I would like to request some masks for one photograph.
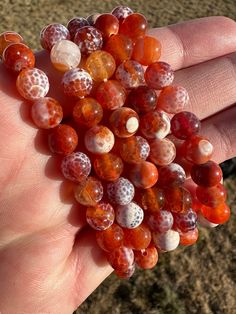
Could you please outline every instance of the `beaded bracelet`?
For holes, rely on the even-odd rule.
[[[35,68],[35,56],[31,49],[24,44],[21,36],[14,32],[6,32],[0,35],[0,52],[3,64],[13,72],[17,73],[16,87],[20,95],[32,105],[31,112],[32,119],[36,126],[43,129],[53,129],[48,138],[50,151],[63,156],[60,169],[65,178],[75,182],[74,193],[76,200],[86,212],[87,223],[96,231],[96,239],[99,246],[105,253],[109,262],[119,277],[128,278],[133,274],[136,266],[145,269],[153,268],[158,260],[158,253],[172,251],[180,245],[192,245],[198,240],[197,223],[212,227],[227,221],[230,215],[230,210],[226,204],[226,190],[221,183],[222,175],[221,168],[212,160],[213,146],[207,139],[199,135],[200,122],[194,113],[184,111],[189,99],[186,89],[178,85],[172,85],[174,73],[169,64],[159,61],[161,54],[161,43],[155,38],[146,35],[147,21],[143,15],[133,12],[129,7],[119,6],[109,14],[94,14],[86,18],[76,17],[69,21],[67,27],[60,24],[50,24],[41,31],[40,39],[42,47],[49,52],[52,65],[63,74],[61,86],[65,95],[74,100],[74,106],[71,115],[73,122],[63,123],[63,109],[57,100],[46,96],[49,90],[49,81],[47,76],[42,70]],[[186,189],[186,175],[189,171],[196,186],[194,191]]]

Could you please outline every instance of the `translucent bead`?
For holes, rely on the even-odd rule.
[[[107,254],[107,258],[110,265],[116,270],[120,270],[127,271],[134,263],[134,254],[132,249],[122,246],[123,247],[117,248]]]
[[[150,160],[155,164],[159,166],[165,166],[171,163],[172,163],[176,156],[176,149],[174,143],[170,140],[166,138],[162,139],[156,139],[151,142],[150,147]]]
[[[140,120],[140,130],[143,135],[147,138],[152,139],[163,139],[169,134],[170,130],[170,119],[168,115],[165,112],[156,110],[155,111],[151,111],[142,116]]]
[[[132,60],[128,60],[123,62],[117,67],[115,75],[117,80],[126,88],[135,88],[139,86],[144,84],[144,71],[142,65],[137,62]]]
[[[195,244],[196,243],[198,239],[198,235],[199,233],[197,228],[194,229],[184,233],[180,232],[180,245],[186,246]]]
[[[186,175],[184,170],[179,164],[175,163],[174,163],[169,164],[169,165],[161,167],[158,169],[159,173],[159,176],[158,185],[162,187],[169,187],[180,186],[184,184],[186,179]]]
[[[216,224],[222,224],[228,221],[230,217],[230,208],[224,203],[222,203],[216,207],[214,207],[202,206],[201,210],[203,217],[204,217],[210,222]]]
[[[185,140],[195,135],[199,132],[201,124],[200,120],[196,117],[196,115],[190,112],[184,111],[178,113],[172,117],[171,122],[171,131],[176,138],[180,139]]]
[[[171,212],[166,210],[161,210],[158,212],[152,213],[147,216],[147,220],[146,221],[148,225],[151,230],[152,231],[160,233],[164,233],[171,229],[173,225],[174,221],[174,220],[173,216]]]
[[[173,82],[174,78],[174,72],[169,64],[164,62],[157,62],[150,64],[147,68],[145,72],[145,80],[148,86],[151,88],[158,90],[162,89],[165,87],[169,86]]]
[[[111,13],[120,21],[118,22],[121,22],[129,15],[133,13],[133,10],[130,8],[126,6],[117,6],[117,7],[113,9]]]
[[[188,211],[191,207],[192,203],[192,197],[190,192],[186,189],[182,187],[173,187],[165,190],[165,208],[173,213],[184,213]]]
[[[81,59],[81,55],[79,47],[74,43],[72,41],[66,40],[62,40],[58,42],[52,47],[50,54],[50,57],[52,65],[58,70],[64,72],[77,67],[79,64]]]
[[[123,108],[116,109],[111,115],[109,119],[110,125],[112,130],[117,137],[124,138],[132,136],[138,130],[139,124],[139,118],[137,113],[133,110],[127,107],[121,107]]]
[[[31,115],[34,122],[39,128],[47,129],[57,127],[55,126],[59,125],[63,117],[63,111],[61,106],[58,101],[53,98],[47,97],[43,98],[41,98],[35,101],[34,102],[31,108]]]
[[[114,15],[107,13],[105,13],[98,16],[95,23],[95,27],[101,31],[103,35],[104,38],[106,39],[113,35],[115,35],[118,33],[119,29],[119,20]]]
[[[61,40],[66,39],[70,40],[70,35],[69,31],[64,25],[55,23],[46,26],[43,28],[40,34],[40,40],[42,48],[43,48],[50,51],[55,44]]]
[[[151,241],[151,233],[147,225],[146,225],[142,223],[138,227],[130,229],[125,228],[123,229],[124,233],[124,245],[135,250],[141,250],[146,249],[149,245]]]
[[[142,208],[135,203],[133,202],[128,203],[130,204],[124,205],[119,205],[116,209],[116,219],[118,224],[124,228],[126,228],[130,229],[138,227],[142,222],[144,217],[144,214]]]
[[[121,34],[117,34],[110,37],[107,41],[104,48],[107,51],[113,56],[117,64],[119,64],[122,62],[130,59],[132,54],[133,48],[133,44],[132,40],[128,37]]]
[[[98,177],[103,180],[108,181],[113,181],[117,180],[120,176],[123,170],[124,165],[120,157],[112,153],[107,153],[109,154],[104,154],[98,157],[94,160],[94,169]]]
[[[74,37],[77,31],[81,28],[85,26],[88,26],[89,24],[89,23],[86,18],[80,17],[75,17],[73,18],[68,22],[67,27],[70,33],[72,39],[74,39]]]
[[[146,210],[150,213],[155,213],[160,211],[163,207],[165,203],[165,196],[163,190],[156,187],[152,187],[154,188],[145,189],[147,190],[142,191],[141,198],[141,204],[142,208]]]
[[[96,125],[102,120],[103,114],[103,110],[101,105],[93,98],[87,97],[77,101],[73,109],[73,117],[76,122],[81,125],[87,127],[92,127]]]
[[[105,251],[109,252],[114,250],[122,246],[123,245],[123,241],[124,233],[122,228],[118,225],[114,223],[107,229],[102,231],[97,231],[96,234],[96,240],[100,248],[101,248]]]
[[[195,229],[196,228],[197,220],[197,214],[191,209],[189,209],[189,210],[183,213],[174,214],[174,229],[176,230],[184,233]]]
[[[88,22],[90,26],[94,26],[96,21],[96,20],[100,14],[101,13],[94,13],[90,15],[85,19],[88,21]]]
[[[103,41],[102,34],[99,30],[94,27],[90,26],[86,26],[81,28],[76,32],[76,33],[74,37],[74,43],[76,43],[79,47],[82,54],[86,55],[91,53],[102,48],[103,44]]]
[[[146,32],[147,26],[147,21],[145,17],[141,14],[137,13],[133,13],[133,14],[128,15],[121,24],[119,32],[135,40],[139,38],[144,36]]]
[[[81,152],[74,152],[69,155],[64,157],[61,164],[61,169],[63,174],[66,179],[76,182],[81,182],[87,178],[90,173],[91,169],[91,164],[90,160],[87,155]]]
[[[145,161],[143,161],[139,163],[132,166],[129,173],[130,179],[133,184],[138,188],[141,188],[146,189],[151,187],[155,185],[158,179],[158,171],[156,167],[153,163]]]
[[[166,252],[175,250],[178,246],[180,241],[180,238],[179,233],[173,230],[170,230],[165,233],[159,234],[161,233],[153,233],[153,240],[155,244],[156,247],[160,250]]]
[[[191,170],[191,176],[194,182],[199,185],[205,187],[211,187],[216,185],[219,184],[222,178],[222,171],[219,165],[213,161],[209,161],[204,164],[197,165],[193,165],[192,169]]]
[[[107,203],[102,202],[92,207],[88,207],[86,211],[86,219],[89,225],[94,229],[99,231],[108,229],[113,223],[115,218],[115,213],[113,207],[108,203]]]
[[[133,184],[127,179],[123,177],[120,177],[119,179],[115,181],[108,184],[107,187],[107,191],[108,197],[111,203],[117,204],[120,205],[125,205],[131,202],[134,197],[135,191]]]
[[[108,80],[108,81],[101,83],[97,89],[96,94],[96,98],[103,108],[109,110],[114,110],[119,108],[123,106],[125,102],[126,98],[126,91],[122,85],[117,81],[113,80]]]
[[[108,80],[114,73],[116,68],[116,64],[114,59],[112,55],[105,51],[99,50],[90,54],[86,61],[86,68],[94,81],[99,82]]]
[[[203,187],[199,186],[196,188],[196,194],[199,201],[203,204],[210,207],[216,207],[225,202],[226,201],[226,197],[227,195],[225,187],[220,183],[215,186],[206,188],[207,187]]]
[[[0,58],[1,58],[4,51],[9,45],[15,43],[19,43],[23,42],[23,38],[17,33],[15,32],[7,31],[0,34]]]
[[[184,87],[180,86],[176,86],[171,85],[163,88],[159,96],[157,103],[157,108],[163,110],[168,113],[175,114],[179,112],[184,110],[189,100],[189,96],[187,91]]]
[[[97,204],[96,203],[100,202],[103,196],[103,187],[101,181],[93,177],[89,176],[83,181],[78,185],[75,187],[74,192],[75,197],[78,203],[85,206],[94,206]]]
[[[146,113],[150,111],[152,111],[156,108],[157,100],[157,96],[155,90],[150,88],[146,86],[139,86],[138,88],[132,89],[128,95],[126,103],[131,107],[138,113]]]
[[[203,137],[197,136],[192,136],[192,137],[184,142],[181,148],[181,152],[184,158],[188,159],[187,160],[196,164],[201,164],[205,163],[210,160],[213,154],[213,146],[210,142],[210,141]]]
[[[84,140],[87,150],[95,154],[104,154],[110,152],[114,145],[115,141],[115,139],[113,133],[105,126],[101,125],[97,125],[89,129],[85,134]]]
[[[19,72],[24,69],[31,68],[33,68],[35,64],[35,59],[33,51],[28,47],[22,43],[12,43],[4,50],[2,59],[5,66],[9,69],[15,72]]]
[[[25,69],[20,72],[17,78],[16,85],[18,91],[22,97],[28,100],[35,100],[40,98],[45,97],[49,90],[49,81],[47,75],[42,71],[36,68],[31,68],[33,69]]]
[[[114,271],[117,276],[122,279],[128,279],[134,274],[135,270],[135,263],[133,264],[126,269],[117,269]]]
[[[143,250],[137,251],[134,252],[135,259],[135,262],[140,268],[145,269],[151,269],[156,266],[156,265],[158,261],[158,253],[156,248],[154,247],[149,247]]]
[[[50,150],[54,153],[65,155],[71,154],[75,149],[78,143],[78,137],[76,132],[73,128],[68,125],[62,124],[61,124],[57,126],[57,127],[53,129],[51,134],[50,134],[48,139],[49,145]]]
[[[134,50],[133,49],[132,59],[137,61],[141,64],[146,66],[152,64],[157,61],[158,61],[161,55],[161,44],[156,38],[148,36],[144,36],[146,37],[139,38],[135,43]]]
[[[91,91],[93,83],[92,79],[88,72],[81,68],[77,68],[69,70],[65,73],[62,79],[62,85],[64,93],[69,96],[79,97],[83,97],[89,95]]]

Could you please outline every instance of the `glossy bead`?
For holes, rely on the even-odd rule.
[[[125,162],[130,163],[138,163],[142,161],[147,159],[148,156],[150,151],[150,147],[147,141],[143,138],[139,136],[131,136],[131,137],[123,139],[118,143],[119,151],[122,158]]]
[[[134,261],[134,254],[132,249],[123,246],[119,248],[117,248],[107,254],[107,258],[110,265],[116,270],[127,270],[133,265]]]
[[[113,111],[109,119],[110,125],[112,130],[117,137],[125,138],[134,135],[137,130],[138,130],[139,124],[139,119],[138,115],[135,111],[130,108],[126,107],[122,107]]]
[[[210,142],[210,141],[203,137],[197,136],[192,136],[192,137],[184,142],[181,151],[183,155],[187,160],[196,164],[203,164],[210,160],[213,154],[213,146]]]
[[[173,213],[184,213],[188,211],[191,207],[192,203],[192,199],[191,194],[188,190],[182,187],[173,187],[165,190],[165,208]]]
[[[196,228],[197,218],[197,214],[191,209],[190,209],[183,213],[174,214],[174,229],[176,230],[184,233],[192,230]]]
[[[176,156],[176,150],[175,146],[173,142],[166,138],[162,139],[156,139],[151,142],[150,147],[150,160],[155,164],[159,166],[165,166],[171,163],[172,163]]]
[[[117,6],[117,7],[113,9],[111,13],[121,22],[129,15],[133,13],[133,10],[130,8],[126,6]]]
[[[157,100],[157,96],[155,90],[150,88],[146,86],[140,86],[135,89],[132,89],[128,95],[127,100],[126,102],[128,106],[132,107],[138,113],[146,113],[150,111],[153,111],[156,107]]]
[[[94,160],[94,169],[98,177],[103,180],[108,181],[113,181],[117,180],[120,176],[123,170],[123,163],[120,157],[112,153],[107,153],[109,154],[104,154],[98,157]]]
[[[159,176],[158,185],[162,187],[169,187],[180,186],[184,184],[186,179],[186,175],[184,170],[179,164],[175,163],[174,163],[169,164],[169,165],[161,167],[158,169],[159,173]]]
[[[90,97],[86,97],[77,101],[73,109],[73,117],[76,122],[81,125],[87,127],[92,127],[98,124],[102,119],[103,115],[103,111],[102,107],[96,100],[96,99]]]
[[[28,100],[35,100],[40,98],[45,97],[49,90],[49,81],[47,75],[42,71],[36,68],[31,68],[33,69],[25,69],[20,72],[17,78],[16,85],[18,91],[20,95],[24,98]]]
[[[199,233],[197,228],[194,229],[184,233],[180,232],[180,245],[186,246],[195,244],[197,242]]]
[[[118,269],[114,271],[117,276],[122,279],[128,279],[134,274],[135,270],[135,264],[134,264],[130,266],[126,269]]]
[[[12,44],[11,44],[4,50],[2,58],[3,60],[3,64],[9,69],[15,72],[19,72],[24,69],[31,68],[33,68],[35,64],[35,59],[33,51],[28,47],[22,43],[14,43]]]
[[[202,214],[206,219],[212,223],[217,224],[222,224],[229,220],[230,216],[230,208],[224,203],[222,203],[216,207],[215,208],[206,206],[202,206],[201,210]]]
[[[135,40],[139,38],[144,36],[146,32],[147,26],[147,21],[145,17],[141,14],[137,13],[133,13],[133,14],[128,15],[121,24],[119,32]]]
[[[165,87],[169,86],[173,82],[174,78],[174,72],[169,64],[164,62],[157,62],[150,64],[147,68],[145,72],[145,80],[148,86],[151,88],[158,90],[162,89]]]
[[[175,114],[179,112],[184,110],[189,100],[189,96],[187,91],[184,87],[180,86],[172,85],[163,88],[158,98],[157,104],[157,108],[163,110],[168,113]]]
[[[40,98],[34,102],[31,108],[31,115],[34,122],[39,128],[47,129],[57,127],[55,126],[59,125],[63,117],[63,111],[61,106],[57,100],[53,98],[49,97],[44,97],[46,98]]]
[[[18,33],[10,31],[7,31],[0,34],[0,58],[1,58],[4,51],[9,45],[15,43],[19,43],[23,42],[23,39]]]
[[[96,94],[96,98],[103,108],[109,110],[114,110],[119,108],[123,106],[125,102],[126,96],[126,92],[124,88],[118,81],[112,80],[108,80],[108,81],[101,83],[97,89]]]
[[[222,178],[222,171],[219,165],[213,161],[208,161],[207,163],[199,165],[193,165],[193,166],[191,170],[191,176],[194,182],[199,185],[205,187],[211,187],[216,185],[219,184]]]
[[[86,18],[80,17],[75,17],[73,18],[68,22],[67,27],[70,33],[72,39],[74,39],[74,37],[77,31],[81,28],[85,26],[88,26],[89,24],[89,23]]]
[[[74,192],[75,197],[78,203],[85,206],[94,206],[97,204],[96,203],[100,202],[103,196],[103,187],[101,181],[93,177],[89,176],[78,185],[75,187]],[[88,166],[87,169],[89,168]]]
[[[142,65],[137,62],[132,60],[128,60],[123,62],[117,67],[115,75],[117,80],[127,89],[131,88],[135,88],[139,86],[144,84],[144,71]]]
[[[58,42],[52,47],[50,54],[50,57],[52,65],[58,70],[62,72],[65,72],[74,68],[76,68],[79,64],[81,60],[81,53],[79,48],[76,44],[71,41],[67,40],[62,40]]]
[[[200,120],[198,119],[196,115],[190,112],[184,111],[182,111],[173,116],[171,120],[171,131],[176,138],[180,139],[185,140],[199,133],[200,128],[201,124]]]
[[[61,24],[55,23],[46,26],[43,28],[40,34],[40,40],[42,48],[43,48],[50,51],[55,44],[61,40],[65,39],[70,40],[70,34],[68,29],[63,25]]]
[[[84,26],[77,31],[74,37],[74,43],[78,45],[82,54],[86,55],[91,53],[102,48],[103,42],[102,34],[99,30],[94,27],[90,26]]]
[[[64,93],[69,96],[79,97],[83,97],[89,95],[91,91],[93,83],[90,75],[88,72],[81,68],[77,68],[69,70],[65,73],[62,79],[62,85]]]
[[[147,66],[153,64],[153,63],[158,61],[161,55],[161,44],[156,38],[148,36],[144,36],[146,37],[139,38],[135,43],[134,50],[133,49],[132,59],[137,61],[141,64]]]
[[[108,197],[111,203],[117,204],[120,205],[125,205],[130,203],[134,197],[135,191],[133,184],[127,179],[123,177],[119,177],[116,181],[112,182],[107,185],[107,191]]]
[[[62,124],[59,125],[53,129],[51,134],[50,134],[48,139],[49,145],[50,150],[54,153],[56,153],[64,155],[68,155],[72,153],[75,149],[78,143],[78,137],[76,132],[73,128],[68,125]]]
[[[157,264],[158,260],[158,253],[156,248],[154,247],[149,247],[143,250],[137,251],[134,252],[135,259],[135,262],[140,268],[145,269],[152,269]]]
[[[106,39],[113,35],[115,35],[118,33],[119,29],[119,20],[113,14],[105,13],[98,16],[95,23],[95,27],[101,31],[103,35],[104,38]]]
[[[131,229],[124,228],[123,230],[124,232],[124,245],[127,247],[129,247],[135,250],[139,250],[146,249],[149,245],[151,241],[151,232],[147,226],[148,225],[146,225],[142,223],[138,227]]]
[[[203,204],[210,207],[216,207],[220,205],[222,203],[226,201],[226,197],[227,195],[225,187],[220,183],[215,186],[206,188],[207,187],[203,187],[199,186],[196,188],[196,194],[199,201]]]
[[[115,141],[115,139],[113,133],[106,126],[100,125],[96,125],[88,130],[85,134],[84,141],[87,150],[95,154],[104,154],[110,152],[114,145]]]
[[[108,203],[100,202],[102,203],[97,204],[94,206],[88,207],[86,211],[86,219],[89,225],[94,229],[99,231],[108,229],[113,223],[115,218],[115,213],[113,207]]]
[[[81,182],[87,178],[90,173],[91,169],[91,164],[90,160],[87,155],[81,152],[75,152],[64,157],[61,164],[61,169],[63,174],[66,179],[76,182]]]
[[[160,250],[166,252],[174,250],[178,247],[180,241],[180,237],[178,232],[173,230],[169,230],[165,233],[161,233],[163,234],[157,233],[153,233],[153,240],[156,247]]]
[[[209,228],[214,228],[218,226],[220,224],[216,224],[211,222],[204,217],[201,212],[198,212],[198,225],[199,223],[202,227]]]
[[[168,116],[165,112],[154,110],[156,111],[151,111],[142,116],[140,120],[140,130],[141,132],[146,138],[151,139],[163,139],[169,134],[170,130],[170,120]]]
[[[97,231],[96,234],[96,240],[100,248],[107,252],[115,250],[117,248],[121,247],[123,244],[124,233],[122,228],[118,225],[114,223],[107,229],[102,231]]]
[[[105,51],[99,50],[90,54],[86,61],[86,68],[89,73],[94,81],[99,82],[108,80],[114,73],[116,68],[116,64],[114,59],[112,55]]]
[[[116,34],[118,35],[114,35],[109,38],[106,43],[104,49],[111,54],[114,58],[117,64],[119,64],[122,62],[130,59],[132,54],[133,48],[133,44],[132,40],[128,37],[121,34]]]
[[[152,213],[148,215],[146,221],[148,225],[151,230],[152,231],[160,233],[164,233],[171,229],[173,225],[174,220],[173,216],[171,212],[166,210],[161,210],[158,212]]]
[[[88,21],[88,22],[90,26],[94,26],[96,21],[96,20],[100,14],[101,13],[94,13],[90,15],[85,19]]]
[[[129,174],[131,181],[137,188],[141,188],[146,189],[151,187],[155,185],[158,179],[158,171],[156,167],[153,163],[145,161],[140,162],[140,163],[133,165],[131,169],[130,170]]]
[[[143,209],[148,211],[150,213],[155,213],[160,211],[163,207],[165,203],[165,196],[163,190],[156,187],[153,187],[142,191],[141,198],[141,205]]]
[[[116,218],[117,222],[121,227],[130,229],[138,227],[142,222],[144,217],[144,213],[141,207],[137,204],[133,202],[129,202],[131,203],[125,205],[121,205],[117,206],[116,211]]]

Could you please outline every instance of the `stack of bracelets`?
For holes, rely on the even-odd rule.
[[[87,18],[77,17],[71,19],[66,27],[60,24],[51,24],[43,28],[40,37],[42,47],[49,52],[52,65],[63,74],[61,84],[62,92],[75,103],[69,120],[63,120],[63,109],[56,99],[46,96],[49,90],[49,81],[47,75],[41,70],[35,67],[35,56],[31,49],[24,44],[21,36],[14,32],[6,32],[0,35],[0,50],[3,64],[11,71],[17,73],[16,86],[19,93],[31,107],[32,120],[39,129],[51,129],[48,139],[50,152],[62,156],[61,171],[66,180],[74,181],[74,197],[79,204],[78,211],[85,210],[87,222],[96,233],[97,244],[105,252],[108,261],[120,278],[128,278],[133,275],[136,266],[145,269],[153,268],[158,260],[158,253],[172,251],[180,245],[190,245],[196,243],[198,236],[197,223],[212,227],[227,221],[230,215],[230,210],[226,204],[226,191],[222,183],[222,171],[218,164],[211,160],[213,147],[209,140],[200,135],[200,122],[196,115],[184,110],[189,100],[188,93],[184,87],[172,84],[175,75],[169,63],[159,62],[161,51],[161,44],[157,39],[146,35],[147,21],[143,15],[134,12],[128,7],[119,6],[109,14],[93,14]],[[187,178],[189,174],[195,184],[195,189],[188,189]]]

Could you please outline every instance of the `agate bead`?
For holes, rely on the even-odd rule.
[[[101,231],[97,231],[96,234],[96,240],[100,248],[108,252],[112,251],[122,246],[123,244],[124,233],[122,228],[118,225],[115,223],[113,223],[108,229]]]
[[[146,37],[139,38],[135,43],[134,50],[133,49],[132,59],[137,61],[141,64],[146,66],[149,65],[153,64],[154,62],[158,61],[161,55],[161,44],[156,38],[148,36],[144,36]]]
[[[133,202],[129,202],[131,203],[125,205],[121,205],[117,206],[116,211],[116,218],[117,222],[121,227],[131,229],[138,227],[142,222],[144,217],[144,214],[142,208],[137,204]]]
[[[146,160],[149,155],[150,149],[150,147],[148,143],[145,139],[140,136],[131,136],[131,137],[123,139],[118,142],[119,152],[122,158],[125,162],[133,164],[138,163],[144,160]]]
[[[176,156],[176,149],[174,143],[170,140],[166,138],[162,139],[157,139],[153,140],[150,144],[150,160],[155,164],[159,166],[165,166],[171,163],[172,163]]]
[[[112,153],[109,153],[101,155],[94,160],[94,169],[98,177],[103,180],[108,181],[113,181],[117,180],[120,176],[123,170],[124,165],[120,157]]]
[[[173,213],[184,213],[188,211],[191,207],[192,203],[192,197],[190,192],[186,189],[182,187],[174,187],[166,189],[165,190],[165,208]]]
[[[140,63],[137,62],[133,60],[128,60],[123,62],[117,67],[115,75],[117,80],[126,88],[128,89],[137,87],[144,84],[144,72],[143,68]]]
[[[144,136],[145,137],[149,139],[163,139],[169,134],[170,130],[170,120],[168,116],[165,112],[154,110],[156,111],[151,111],[142,116],[140,120],[140,130],[141,132]]]
[[[198,133],[200,129],[200,125],[201,123],[200,121],[195,114],[186,111],[182,111],[174,115],[172,119],[171,120],[171,131],[176,138],[180,139],[185,140]]]
[[[88,26],[89,24],[89,23],[86,18],[80,17],[75,17],[73,18],[68,22],[67,27],[70,33],[72,39],[74,39],[74,37],[77,31],[81,28],[85,26]]]
[[[121,22],[129,15],[133,13],[133,10],[130,8],[126,6],[117,6],[117,7],[113,9],[111,13]]]
[[[114,14],[105,13],[100,15],[99,15],[96,20],[94,26],[102,32],[104,40],[105,39],[106,39],[113,35],[115,35],[118,33],[119,29],[119,21]]]
[[[184,170],[179,164],[175,163],[170,163],[169,165],[163,166],[158,169],[159,173],[159,175],[158,186],[165,187],[169,187],[180,186],[184,184],[186,179],[186,175]]]
[[[189,161],[196,164],[203,164],[210,160],[213,154],[213,146],[210,142],[210,141],[203,137],[197,136],[192,136],[192,137],[184,142],[181,149],[182,155]]]
[[[147,26],[147,21],[145,17],[141,14],[137,13],[133,13],[133,14],[128,15],[121,24],[119,32],[135,40],[139,38],[144,36],[146,32]]]
[[[103,196],[103,187],[101,181],[100,181],[94,177],[89,176],[79,184],[75,186],[74,193],[75,197],[78,203],[85,206],[94,206],[97,204],[96,203],[100,202]]]
[[[148,227],[148,226],[143,223],[138,226],[138,227],[130,229],[125,228],[123,229],[124,233],[124,245],[135,250],[141,250],[146,249],[149,245],[151,241],[151,232]]]
[[[186,246],[195,244],[197,242],[199,233],[197,228],[194,229],[184,233],[180,232],[179,235],[180,233],[180,245]]]
[[[222,171],[219,165],[213,161],[209,161],[204,164],[197,165],[193,165],[192,169],[191,170],[191,176],[194,182],[199,185],[205,187],[212,187],[220,183],[220,182],[222,178]]]
[[[157,100],[157,96],[155,90],[150,88],[146,86],[139,86],[138,88],[132,89],[128,95],[127,100],[126,102],[128,106],[132,107],[138,113],[146,113],[150,111],[153,111],[156,107]]]
[[[176,230],[184,233],[195,229],[196,228],[197,218],[197,214],[191,209],[190,209],[183,213],[174,214],[174,229]]]
[[[113,133],[105,126],[101,125],[97,125],[93,127],[86,131],[84,139],[85,147],[86,145],[87,150],[95,154],[105,154],[109,152],[110,152],[114,145],[115,141],[115,139]]]
[[[155,213],[160,211],[163,207],[165,203],[165,196],[163,190],[156,187],[153,187],[142,191],[141,194],[141,200],[140,200],[142,208],[150,213]]]
[[[100,202],[102,203],[97,204],[94,206],[88,207],[86,211],[86,219],[89,225],[94,229],[99,231],[108,229],[113,223],[115,218],[115,213],[113,207],[108,203]]]
[[[60,41],[64,39],[70,40],[70,35],[69,31],[64,25],[56,23],[45,26],[40,33],[40,40],[42,48],[43,48],[50,51],[55,44]]]
[[[166,252],[174,250],[178,247],[180,241],[180,237],[178,232],[173,230],[169,230],[165,233],[161,233],[163,234],[157,233],[153,233],[153,240],[156,247],[160,250]]]
[[[117,248],[111,252],[108,253],[107,256],[108,261],[112,267],[116,270],[121,271],[127,271],[134,263],[134,254],[132,249],[123,246],[119,248]]]
[[[108,81],[101,83],[97,89],[96,94],[96,98],[103,108],[109,110],[114,110],[119,108],[123,106],[125,102],[126,98],[126,92],[124,87],[118,81],[112,80],[108,80]]]
[[[148,215],[146,221],[148,225],[151,230],[152,231],[160,233],[164,233],[171,229],[173,225],[174,220],[173,216],[171,212],[166,210],[160,210],[159,212],[155,212]]]
[[[222,203],[216,207],[214,207],[202,206],[201,211],[203,216],[210,222],[216,224],[222,224],[229,220],[230,216],[230,208],[224,203]]]
[[[15,43],[19,43],[23,42],[23,38],[17,33],[15,32],[7,31],[0,34],[0,58],[1,58],[4,51],[9,45]]]
[[[199,201],[203,204],[210,207],[216,207],[220,205],[222,203],[226,201],[226,190],[224,186],[220,183],[215,186],[211,187],[206,187],[198,186],[196,189],[196,194]]]
[[[132,40],[128,37],[121,34],[116,34],[118,35],[114,35],[109,38],[106,43],[104,49],[111,54],[114,58],[117,64],[123,63],[122,62],[130,59],[132,54],[133,48],[133,44]]]
[[[103,42],[102,34],[99,30],[94,27],[90,26],[84,26],[77,31],[74,37],[74,43],[78,45],[82,54],[85,55],[89,54],[93,52],[102,48]]]
[[[120,205],[125,205],[130,203],[134,197],[135,191],[133,184],[127,179],[122,177],[119,178],[119,179],[115,181],[108,184],[107,187],[107,191],[108,197],[111,203],[117,204]]]
[[[154,247],[147,247],[146,249],[134,252],[135,260],[135,262],[140,268],[145,269],[152,269],[157,264],[158,260],[158,253],[156,248]]]
[[[138,188],[141,188],[146,189],[151,187],[155,185],[158,179],[158,171],[156,167],[153,163],[145,161],[143,161],[139,163],[132,166],[129,173],[130,179],[133,184]]]
[[[169,64],[164,62],[157,62],[150,64],[147,68],[145,72],[145,80],[148,86],[153,89],[160,90],[168,86],[173,83],[174,77],[174,72]]]

